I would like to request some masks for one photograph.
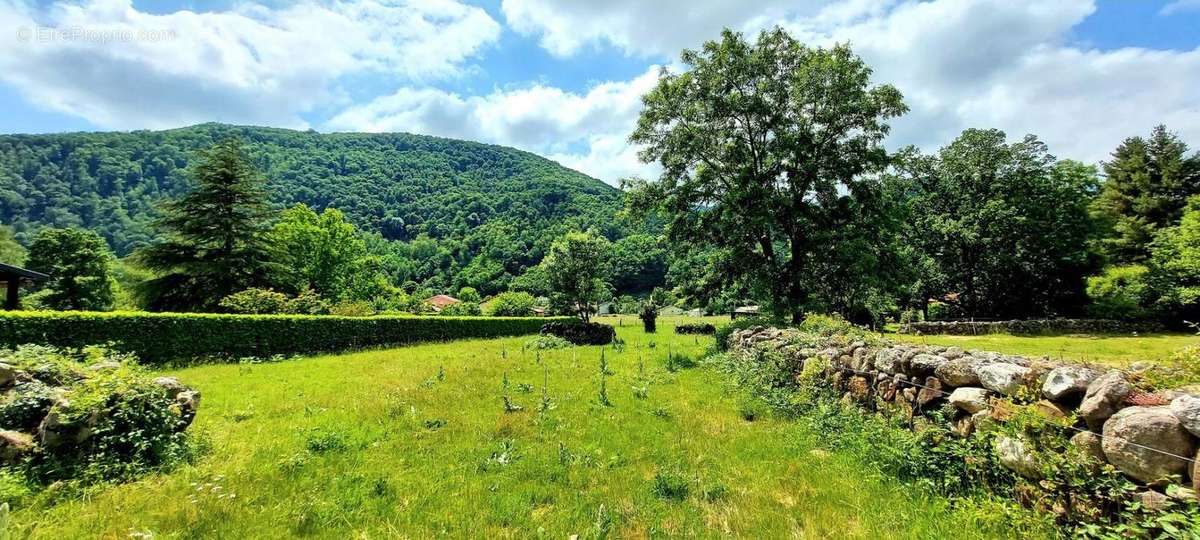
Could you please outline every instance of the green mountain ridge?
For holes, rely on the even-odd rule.
[[[154,238],[153,221],[160,201],[186,193],[190,184],[185,170],[197,151],[229,136],[239,137],[267,183],[272,202],[280,208],[302,202],[317,209],[338,208],[363,231],[376,232],[392,241],[435,240],[455,259],[444,264],[461,268],[481,254],[500,264],[512,275],[537,262],[554,237],[569,230],[595,227],[611,237],[621,236],[612,216],[622,203],[623,192],[598,180],[531,153],[497,145],[405,133],[331,133],[209,123],[163,131],[87,132],[35,135],[0,135],[0,222],[14,227],[18,239],[26,240],[42,226],[90,228],[101,234],[118,254],[125,255]]]

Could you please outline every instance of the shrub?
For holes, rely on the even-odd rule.
[[[526,292],[505,292],[497,295],[491,300],[488,309],[488,314],[492,316],[504,316],[508,317],[523,316],[529,316],[535,306],[536,300],[532,295]]]
[[[173,387],[159,383],[132,362],[132,357],[93,347],[82,351],[67,351],[45,346],[24,346],[13,350],[0,350],[0,359],[29,384],[52,390],[53,403],[47,408],[38,400],[8,398],[23,391],[18,386],[7,391],[5,397],[6,411],[10,413],[23,404],[27,406],[20,415],[7,414],[0,419],[0,428],[36,434],[37,446],[11,470],[18,471],[34,483],[42,484],[60,480],[70,480],[88,484],[102,481],[127,480],[149,471],[171,466],[189,457],[193,449],[184,433],[195,411],[196,397],[185,404],[175,397],[186,390],[176,382]],[[36,423],[28,421],[29,414],[41,416]],[[37,430],[30,429],[31,423],[39,426]]]
[[[552,335],[540,335],[525,342],[525,347],[531,349],[541,350],[562,349],[573,347],[572,343],[562,338]]]
[[[648,300],[643,303],[639,316],[643,324],[645,333],[656,333],[656,321],[658,314],[657,308],[653,302]]]
[[[1087,281],[1087,293],[1091,303],[1088,309],[1089,314],[1096,317],[1108,319],[1139,319],[1148,317],[1150,313],[1145,307],[1150,292],[1146,281],[1147,267],[1138,265],[1107,267],[1101,275],[1089,277]]]
[[[677,325],[674,330],[676,334],[691,334],[710,335],[715,334],[716,328],[714,325],[706,323],[689,323]]]
[[[330,314],[343,317],[368,317],[376,314],[376,309],[370,302],[362,301],[350,301],[348,302],[343,302],[333,305],[330,309]]]
[[[615,336],[615,331],[611,326],[592,322],[586,323],[575,321],[555,321],[544,324],[541,328],[540,333],[559,337],[576,345],[604,345],[612,342]]]
[[[220,300],[219,305],[222,309],[230,313],[241,314],[282,314],[288,312],[289,299],[285,294],[269,289],[251,288],[230,295]]]
[[[355,317],[287,315],[250,315],[123,312],[0,312],[0,348],[32,343],[74,348],[111,341],[113,349],[136,355],[141,362],[153,364],[202,358],[220,360],[349,350],[424,342],[534,334],[547,322],[547,318],[495,318],[392,316]]]
[[[446,306],[439,314],[445,316],[477,316],[482,315],[482,311],[478,303],[465,301]]]

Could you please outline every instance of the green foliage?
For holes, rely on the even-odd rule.
[[[571,342],[557,336],[551,335],[540,335],[525,342],[524,347],[529,349],[542,350],[548,350],[565,349],[574,346]]]
[[[1086,203],[1097,182],[1094,169],[1075,162],[1056,162],[1043,143],[1032,136],[1010,145],[1002,131],[969,129],[933,156],[926,156],[911,148],[901,154],[891,188],[905,209],[904,243],[912,247],[906,261],[920,277],[911,302],[922,308],[929,298],[945,299],[959,315],[1020,318],[1078,312],[1085,301],[1083,277],[1096,269],[1097,262],[1086,246],[1092,230]]]
[[[488,315],[509,317],[520,316],[529,316],[536,304],[536,299],[528,293],[511,291],[501,293],[492,298],[488,306]]]
[[[1137,137],[1127,138],[1112,154],[1112,159],[1104,164],[1106,179],[1093,205],[1093,210],[1104,229],[1101,244],[1110,261],[1116,264],[1141,263],[1150,256],[1150,244],[1158,231],[1178,223],[1189,197],[1200,194],[1200,153],[1187,156],[1187,145],[1163,125],[1156,126],[1148,139]]]
[[[482,302],[482,299],[476,289],[468,286],[469,287],[462,287],[458,293],[457,298],[463,302],[478,304]]]
[[[371,317],[272,315],[175,314],[117,312],[104,313],[82,312],[7,312],[0,315],[0,346],[39,343],[64,347],[81,347],[97,343],[113,343],[113,349],[133,353],[141,362],[152,364],[210,359],[234,361],[240,358],[347,350],[476,337],[493,337],[537,333],[546,322],[547,318],[486,318],[452,317],[378,316]]]
[[[101,237],[90,231],[75,229],[42,229],[30,245],[26,265],[29,269],[48,274],[50,278],[37,283],[38,292],[37,301],[46,308],[58,310],[85,310],[102,311],[111,309],[115,300],[116,282],[112,275],[112,254]]]
[[[637,293],[648,292],[664,283],[667,267],[668,255],[666,249],[656,237],[645,234],[633,234],[617,240],[612,247],[613,285],[616,290]]]
[[[123,256],[157,239],[151,224],[160,215],[157,205],[164,200],[179,197],[190,189],[187,170],[195,165],[195,153],[233,136],[246,141],[248,158],[263,175],[273,208],[286,208],[302,203],[318,211],[333,207],[345,212],[346,221],[373,236],[368,249],[380,258],[393,284],[413,280],[441,290],[470,285],[486,295],[506,290],[505,281],[537,265],[554,238],[568,231],[596,227],[614,239],[625,233],[612,217],[621,204],[622,192],[602,182],[529,153],[495,145],[409,134],[322,133],[281,129],[205,124],[175,130],[41,135],[0,135],[0,170],[14,172],[0,176],[0,223],[12,224],[22,242],[43,226],[88,228],[97,231]],[[247,285],[217,295],[214,301]]]
[[[585,324],[598,310],[598,304],[611,297],[609,281],[611,277],[611,244],[607,239],[592,232],[573,232],[555,240],[542,264],[547,276],[552,305],[559,313],[575,313]]]
[[[439,312],[440,315],[449,316],[478,316],[483,314],[479,303],[463,301],[455,304],[448,305]]]
[[[1149,302],[1150,292],[1147,281],[1148,268],[1140,265],[1106,267],[1102,274],[1087,278],[1087,293],[1091,303],[1088,308],[1089,315],[1104,319],[1141,319],[1150,316],[1149,310],[1145,307]]]
[[[59,388],[51,409],[61,423],[57,429],[61,433],[75,433],[86,429],[90,435],[80,442],[46,447],[15,468],[36,484],[44,484],[64,480],[83,485],[108,481],[126,481],[149,472],[167,469],[190,458],[197,449],[183,431],[190,419],[184,419],[172,396],[161,386],[154,383],[151,375],[134,365],[131,358],[99,348],[69,351],[39,346],[24,346],[14,349],[0,351],[0,360],[15,368],[28,371]],[[0,425],[3,429],[28,429],[5,416]],[[102,362],[111,366],[104,369],[87,369],[88,365]]]
[[[674,331],[677,334],[712,335],[716,333],[716,326],[709,323],[693,323],[695,324],[684,323],[675,326]]]
[[[767,317],[754,317],[752,318],[742,318],[734,320],[717,328],[714,335],[715,339],[715,345],[719,351],[728,350],[730,337],[734,332],[751,328],[757,326],[768,326],[779,323],[778,320]]]
[[[369,255],[366,243],[353,225],[347,222],[343,213],[337,209],[327,208],[319,214],[302,203],[284,211],[270,233],[269,238],[282,271],[278,281],[285,290],[296,292],[310,290],[322,297],[335,302],[345,300],[368,300],[385,293],[390,286],[377,256]]]
[[[594,322],[584,323],[577,320],[558,320],[545,323],[540,329],[540,333],[559,337],[577,345],[605,345],[613,341],[616,331],[609,325]]]
[[[656,333],[656,323],[658,315],[658,308],[653,300],[648,300],[642,302],[639,318],[642,322],[645,333]]]
[[[24,265],[27,253],[24,247],[15,239],[13,229],[8,226],[0,226],[0,263],[18,266]]]
[[[147,308],[156,311],[214,311],[221,299],[237,291],[268,285],[281,268],[272,262],[271,246],[267,236],[270,212],[263,183],[241,142],[231,137],[200,153],[201,159],[190,169],[195,188],[181,198],[165,204],[163,217],[156,224],[163,238],[135,254],[138,262],[158,275],[143,285]]]
[[[681,501],[687,498],[690,490],[689,482],[687,478],[676,472],[659,470],[655,475],[652,481],[651,492],[657,497],[661,499],[676,501]]]
[[[1200,195],[1191,199],[1178,225],[1161,231],[1151,246],[1148,280],[1154,296],[1154,307],[1161,311],[1170,323],[1177,326],[1183,321],[1200,321]]]
[[[722,258],[721,276],[725,284],[742,279],[778,313],[795,318],[816,304],[849,310],[863,291],[877,286],[867,275],[887,278],[886,264],[869,259],[889,236],[880,232],[888,222],[874,175],[889,164],[882,142],[889,131],[887,121],[907,111],[899,91],[890,85],[871,85],[871,69],[844,44],[828,49],[807,47],[778,28],[761,33],[754,44],[726,29],[719,41],[706,42],[701,50],[685,50],[680,57],[687,69],[661,76],[655,88],[649,92],[631,141],[644,146],[642,160],[659,162],[665,171],[656,182],[633,181],[629,205],[637,216],[660,212],[667,221],[667,241],[692,253],[708,250]],[[853,267],[843,264],[852,250]],[[833,282],[839,274],[849,279]]]
[[[225,312],[236,314],[284,314],[317,315],[328,314],[331,309],[330,304],[310,289],[294,297],[268,289],[253,288],[233,294],[222,299],[219,305]]]

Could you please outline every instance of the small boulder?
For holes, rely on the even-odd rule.
[[[177,378],[164,376],[155,378],[153,382],[157,385],[166,389],[169,396],[174,398],[181,392],[188,390]]]
[[[910,368],[915,375],[925,376],[934,373],[937,367],[947,362],[946,359],[936,355],[922,353],[914,356],[910,362]]]
[[[1024,440],[1006,436],[998,436],[995,441],[995,450],[1000,463],[1005,467],[1023,477],[1031,479],[1042,479],[1042,473],[1035,457]]]
[[[1126,396],[1132,391],[1132,387],[1125,378],[1124,374],[1118,370],[1111,370],[1098,377],[1089,385],[1079,409],[1080,413],[1093,430],[1099,429],[1107,419],[1120,409]]]
[[[962,358],[956,358],[948,361],[935,368],[934,374],[946,384],[950,386],[957,387],[978,386],[980,383],[979,377],[976,371],[976,361],[968,357]]]
[[[1143,509],[1153,512],[1160,512],[1166,510],[1171,504],[1170,499],[1164,494],[1151,490],[1147,490],[1135,494],[1134,499],[1140,503]]]
[[[1079,432],[1070,438],[1070,442],[1073,447],[1077,449],[1080,454],[1100,464],[1106,463],[1107,459],[1104,453],[1103,446],[1103,440],[1101,436],[1092,432]]]
[[[939,355],[948,360],[952,360],[957,359],[964,356],[964,352],[962,348],[951,346],[944,351]]]
[[[1192,456],[1196,450],[1193,438],[1167,407],[1141,407],[1135,406],[1119,410],[1103,424],[1103,449],[1108,461],[1130,477],[1147,484],[1157,483],[1175,476],[1182,476],[1187,472],[1188,462],[1176,456]]]
[[[15,382],[16,378],[16,371],[9,365],[4,363],[0,363],[0,387],[5,387]]]
[[[866,378],[859,376],[853,376],[849,378],[847,385],[848,394],[852,396],[855,401],[865,401],[870,393],[870,386]]]
[[[969,414],[973,414],[988,409],[988,399],[990,392],[984,388],[967,387],[961,387],[954,390],[948,398],[950,403]]]
[[[880,349],[876,354],[874,363],[876,368],[886,373],[893,374],[903,371],[903,351],[892,348]]]
[[[927,377],[925,381],[925,387],[921,388],[917,395],[917,405],[924,406],[937,400],[945,395],[942,389],[942,385],[939,379],[935,377]]]
[[[997,426],[996,421],[992,418],[990,410],[985,409],[975,413],[971,417],[973,426],[976,431],[980,433],[987,433],[993,431]]]
[[[16,431],[6,430],[0,430],[0,464],[5,465],[10,465],[18,462],[23,457],[33,451],[35,447],[32,436],[28,434]]]
[[[178,429],[181,431],[187,428],[193,420],[199,407],[201,396],[200,392],[196,390],[189,390],[181,392],[175,396],[175,400],[180,409],[181,415],[181,424]]]
[[[1034,411],[1043,417],[1053,421],[1057,421],[1065,419],[1070,415],[1070,411],[1063,406],[1050,400],[1041,400],[1031,406]]]
[[[1011,395],[1015,393],[1022,387],[1023,379],[1030,369],[1013,364],[995,363],[980,366],[976,369],[980,382],[983,387],[1004,395]]]
[[[952,431],[959,436],[965,438],[970,436],[974,430],[974,424],[971,416],[963,416],[951,422]]]
[[[1051,400],[1061,400],[1068,399],[1074,396],[1083,394],[1091,383],[1101,374],[1095,370],[1080,366],[1062,366],[1053,369],[1048,373],[1042,385],[1042,395]]]
[[[1184,427],[1186,429],[1195,436],[1200,437],[1200,397],[1197,397],[1185,394],[1175,398],[1170,405],[1171,411]]]

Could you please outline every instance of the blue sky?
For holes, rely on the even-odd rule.
[[[876,68],[876,80],[898,86],[913,112],[894,122],[889,147],[913,144],[932,151],[969,127],[998,127],[1014,138],[1034,132],[1058,155],[1098,163],[1122,139],[1162,122],[1200,148],[1200,22],[1200,0],[1147,1],[1039,0],[761,0],[751,3],[705,0],[484,0],[357,0],[294,2],[90,0],[48,1],[0,0],[0,133],[35,133],[86,130],[160,129],[216,121],[331,131],[407,131],[505,144],[537,152],[610,182],[628,175],[655,175],[655,166],[640,163],[626,139],[640,108],[639,96],[652,86],[659,67],[673,68],[680,49],[697,46],[727,26],[750,34],[777,23],[814,46],[847,41]]]

